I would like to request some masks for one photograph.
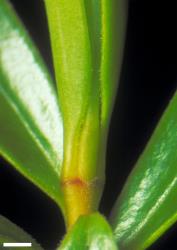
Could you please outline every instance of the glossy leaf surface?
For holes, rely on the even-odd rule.
[[[25,232],[20,228],[14,224],[4,217],[0,215],[0,249],[12,249],[11,247],[3,247],[3,243],[32,243],[32,247],[29,248],[32,250],[42,250],[42,249],[38,243],[28,234]],[[25,250],[28,248],[24,247],[20,247],[21,250]],[[13,249],[17,249],[17,247],[13,248]]]
[[[44,191],[57,202],[62,205],[59,183],[59,179],[61,168],[63,150],[62,145],[63,141],[62,122],[54,85],[44,64],[38,52],[12,8],[6,0],[0,0],[0,154],[13,164],[13,166]]]
[[[99,213],[89,215],[80,217],[74,226],[73,226],[64,239],[60,247],[59,246],[59,250],[113,250],[118,250],[114,240],[112,231],[110,227],[106,221]]]
[[[112,109],[114,98],[116,91],[122,56],[126,17],[126,10],[125,1],[119,0],[108,1],[108,0],[95,1],[91,0],[78,0],[74,1],[70,0],[45,0],[49,25],[56,77],[58,87],[58,91],[64,122],[64,162],[62,172],[63,185],[65,196],[66,205],[68,212],[68,224],[72,224],[77,218],[81,214],[92,212],[97,208],[104,184],[105,151],[106,143],[107,131]],[[70,204],[78,209],[71,212]],[[75,187],[78,182],[82,190]]]
[[[135,167],[130,175],[122,192],[115,205],[111,219],[116,238],[120,245],[120,249],[127,250],[134,250],[145,249],[150,245],[168,229],[177,219],[177,204],[176,200],[177,196],[177,129],[177,94],[176,92],[173,98],[163,115],[156,129],[143,153],[140,157]]]

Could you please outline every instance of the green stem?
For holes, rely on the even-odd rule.
[[[59,101],[61,106],[64,124],[64,160],[62,168],[62,175],[61,179],[65,201],[65,205],[66,213],[65,217],[68,228],[75,222],[80,215],[94,212],[98,207],[104,184],[105,156],[106,140],[109,123],[116,91],[118,74],[121,62],[125,27],[125,7],[122,0],[115,0],[111,1],[105,0],[96,1],[80,0],[45,0],[50,33],[56,77],[58,88]]]

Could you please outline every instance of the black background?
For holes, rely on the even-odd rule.
[[[163,111],[174,91],[177,85],[177,22],[176,13],[177,11],[176,0],[162,1],[164,0],[130,0],[128,25],[124,59],[118,94],[113,114],[109,137],[107,155],[107,178],[104,196],[101,203],[100,209],[103,214],[108,215],[112,206],[126,179],[129,173],[143,149]],[[37,239],[46,250],[53,250],[57,243],[64,233],[64,223],[60,212],[54,203],[39,190],[26,180],[11,167],[8,163],[1,159],[0,188],[1,205],[0,206],[0,214],[2,214],[23,228]],[[53,70],[46,19],[42,0],[11,0],[11,1],[31,34],[53,75]],[[177,225],[175,225],[150,248],[152,250],[173,250],[177,249]]]

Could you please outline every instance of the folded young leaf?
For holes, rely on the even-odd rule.
[[[16,225],[4,217],[0,215],[0,249],[8,249],[13,249],[10,247],[6,247],[4,248],[3,245],[5,243],[32,243],[32,246],[29,248],[32,250],[42,250],[41,246],[28,234]],[[20,247],[21,250],[26,250],[26,247]],[[17,250],[17,247],[16,248]]]
[[[177,204],[176,200],[177,196],[177,127],[177,94],[176,92],[173,98],[163,115],[156,129],[143,153],[140,157],[135,167],[130,175],[122,192],[116,203],[112,213],[111,220],[116,238],[119,243],[120,248],[124,250],[136,250],[145,249],[149,246],[167,230],[177,219]]]
[[[126,9],[124,0],[102,0],[98,1],[90,0],[59,0],[45,0],[49,24],[56,77],[59,93],[61,108],[63,114],[64,124],[64,162],[62,170],[63,188],[65,194],[65,198],[67,213],[67,221],[68,225],[72,225],[79,215],[92,212],[96,210],[100,199],[104,183],[105,150],[106,144],[107,131],[112,109],[113,102],[115,97],[122,56],[126,17]]]
[[[62,206],[62,199],[59,184],[59,180],[61,168],[63,149],[63,140],[62,121],[57,99],[54,85],[44,64],[38,52],[25,29],[9,4],[7,0],[0,0],[0,154],[13,164],[12,165]]]
[[[81,216],[68,233],[65,237],[58,250],[75,250],[73,249],[80,250],[118,250],[118,249],[115,243],[112,231],[109,225],[103,217],[99,213],[95,213],[90,215],[85,216]]]

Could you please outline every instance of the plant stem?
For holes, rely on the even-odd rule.
[[[61,180],[65,203],[65,219],[67,227],[70,228],[80,215],[92,213],[97,210],[104,184],[105,157],[106,141],[109,124],[117,87],[117,80],[120,70],[124,37],[126,14],[124,0],[102,0],[98,1],[90,0],[45,0],[54,62],[55,72],[58,89],[59,102],[61,107],[64,125],[64,159],[62,169]]]

